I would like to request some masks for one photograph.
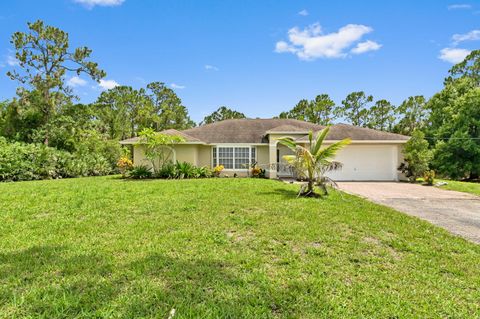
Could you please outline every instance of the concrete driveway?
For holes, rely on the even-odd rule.
[[[348,193],[355,194],[380,204],[391,207],[399,211],[421,218],[446,229],[455,234],[463,237],[477,243],[480,243],[480,197],[460,192],[444,190],[435,187],[423,186],[416,184],[388,182],[338,182],[340,189]]]

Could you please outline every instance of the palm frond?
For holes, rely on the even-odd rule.
[[[313,155],[317,154],[321,147],[325,139],[329,132],[330,128],[328,125],[327,127],[323,129],[317,134],[314,145],[311,145],[311,151]]]
[[[350,144],[351,140],[348,138],[332,144],[324,148],[319,151],[315,155],[317,161],[327,160],[333,158],[339,150],[346,146],[346,145]]]
[[[277,140],[278,142],[279,143],[287,147],[293,151],[296,152],[297,144],[291,137],[282,137]]]

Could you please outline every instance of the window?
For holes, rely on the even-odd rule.
[[[251,164],[257,163],[256,162],[256,147],[251,147]]]
[[[218,165],[223,165],[225,169],[233,169],[234,167],[234,148],[232,147],[219,147],[218,150]]]
[[[250,163],[254,163],[256,159],[256,151],[255,147],[245,146],[247,147],[213,147],[212,154],[213,166],[223,165],[225,169],[245,170],[249,168]]]
[[[248,169],[250,158],[249,159],[250,148],[248,147],[236,147],[235,150],[235,169]]]

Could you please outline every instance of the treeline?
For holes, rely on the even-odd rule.
[[[312,100],[301,99],[290,111],[280,113],[278,118],[289,118],[301,120],[323,125],[329,125],[340,122],[348,123],[352,125],[403,134],[407,135],[411,135],[415,129],[421,129],[425,127],[429,114],[429,110],[424,96],[415,96],[409,97],[397,107],[387,100],[383,99],[375,101],[372,95],[368,95],[362,91],[350,93],[338,106],[327,94],[319,94]]]
[[[88,104],[79,104],[66,80],[67,76],[83,76],[99,82],[107,74],[90,58],[92,50],[86,47],[69,48],[68,33],[39,21],[28,23],[28,32],[15,32],[10,41],[14,48],[18,66],[6,74],[18,83],[17,96],[8,101],[0,102],[0,169],[0,180],[19,180],[108,174],[116,171],[116,162],[125,150],[120,147],[119,140],[135,136],[146,127],[158,131],[172,128],[180,130],[195,126],[181,100],[174,91],[161,82],[153,82],[140,89],[124,86],[119,86],[101,93],[94,103]],[[289,111],[280,113],[278,117],[298,119],[324,125],[340,122],[413,136],[417,139],[426,139],[427,143],[420,142],[414,145],[426,145],[429,149],[418,152],[427,164],[446,177],[476,179],[480,172],[480,51],[476,50],[450,70],[443,89],[428,100],[421,96],[410,97],[397,106],[384,99],[374,101],[373,97],[363,92],[352,92],[339,105],[335,104],[327,94],[321,94],[312,100],[301,100]],[[245,118],[245,114],[223,106],[204,118],[200,125],[233,118]],[[50,169],[35,168],[29,163],[41,163],[43,158]]]

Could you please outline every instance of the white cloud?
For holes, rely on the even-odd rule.
[[[461,42],[466,41],[471,41],[480,40],[480,30],[473,30],[469,32],[464,34],[455,34],[452,36],[452,40],[455,45],[456,45]]]
[[[440,53],[439,58],[444,61],[454,64],[456,64],[463,61],[468,54],[470,54],[471,51],[465,49],[457,48],[445,48],[440,51]]]
[[[117,6],[121,5],[124,1],[125,0],[72,0],[76,3],[77,3],[81,4],[90,9],[96,6]]]
[[[6,61],[6,63],[10,66],[18,66],[19,64],[18,60],[13,56],[12,55],[8,55]]]
[[[364,35],[374,31],[371,27],[363,25],[349,24],[341,28],[336,32],[324,34],[319,23],[315,23],[301,30],[297,27],[291,28],[288,32],[288,38],[289,42],[283,41],[276,42],[275,52],[280,53],[289,53],[296,54],[301,60],[313,60],[319,58],[342,58],[347,56],[346,50],[359,41]]]
[[[115,80],[105,80],[101,79],[99,83],[99,87],[104,90],[107,90],[115,88],[117,86],[119,86],[119,82],[118,84]]]
[[[382,46],[382,45],[370,40],[367,40],[367,41],[359,43],[350,51],[355,54],[361,54],[370,51],[374,51],[379,50]]]
[[[309,12],[305,9],[302,10],[297,13],[302,16],[308,16],[309,14]]]
[[[217,67],[212,65],[208,65],[208,64],[203,67],[207,70],[219,71],[218,70],[220,69]]]
[[[469,4],[452,4],[447,7],[449,11],[450,10],[466,9],[470,9],[473,7]]]
[[[74,76],[67,81],[67,85],[74,87],[84,86],[88,83],[85,80],[80,78],[81,77]]]
[[[186,88],[186,86],[175,84],[177,83],[172,83],[171,86],[172,88],[177,89],[182,89]]]

